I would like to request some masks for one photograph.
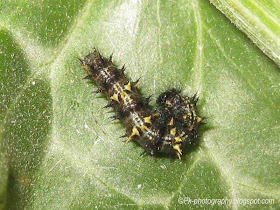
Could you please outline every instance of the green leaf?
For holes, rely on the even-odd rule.
[[[280,1],[278,0],[271,1],[271,0],[210,0],[217,8],[221,11],[241,30],[265,53],[280,66]]]
[[[137,208],[150,209],[175,208],[179,209],[212,208],[218,209],[277,208],[279,204],[280,193],[279,166],[280,112],[279,108],[280,96],[280,71],[278,66],[264,54],[241,32],[212,5],[207,0],[191,1],[124,1],[50,1],[1,1],[0,6],[0,60],[1,64],[0,89],[1,154],[0,171],[0,208],[24,209],[132,209]],[[119,138],[125,131],[124,125],[110,122],[110,110],[101,109],[106,103],[106,99],[94,96],[91,92],[97,87],[82,80],[85,75],[77,58],[82,58],[96,46],[106,57],[114,52],[114,60],[119,66],[126,64],[128,76],[134,79],[141,77],[141,88],[144,95],[153,94],[153,105],[157,96],[163,91],[172,87],[182,88],[186,94],[191,95],[198,91],[200,97],[199,109],[202,116],[208,116],[208,123],[200,131],[200,145],[190,150],[182,161],[140,155],[143,149],[133,143],[126,144]],[[195,199],[274,199],[274,204],[252,205],[241,203],[216,204],[190,203],[188,198]]]

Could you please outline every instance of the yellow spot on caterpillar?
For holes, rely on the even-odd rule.
[[[83,65],[82,68],[84,68],[88,73],[90,71],[90,67],[87,65]]]
[[[183,115],[183,119],[187,119],[187,115]]]
[[[132,140],[134,136],[140,136],[140,134],[137,128],[135,127],[133,127],[132,132],[127,141],[128,142]]]
[[[126,92],[122,91],[120,94],[122,99],[124,100],[127,95]]]
[[[127,85],[124,85],[124,88],[129,91],[131,91],[131,83],[129,81]]]
[[[189,127],[188,130],[191,131],[195,128],[194,127],[193,125]]]
[[[147,131],[148,130],[147,126],[143,125],[142,127],[141,125],[141,130],[143,131]]]
[[[178,153],[176,153],[179,160],[181,160],[181,155]]]
[[[140,136],[138,129],[135,127],[132,129],[132,136],[136,136],[134,135]]]
[[[192,112],[194,117],[195,115],[196,117],[196,112],[195,111]]]
[[[171,105],[172,105],[170,101],[169,102],[167,99],[166,104]]]
[[[202,118],[198,117],[197,120],[198,123],[202,121]]]
[[[176,135],[176,128],[174,128],[170,130],[170,134],[172,135]]]
[[[179,159],[181,159],[182,153],[182,151],[179,144],[177,144],[173,146],[173,148],[176,152]]]
[[[174,123],[174,118],[172,117],[168,124],[169,125],[173,125]]]
[[[152,124],[151,121],[151,115],[149,116],[144,118],[144,122],[151,124]]]
[[[114,93],[116,94],[112,94],[114,95],[110,97],[111,99],[116,101],[119,102],[118,95],[119,94]]]
[[[178,137],[175,137],[175,142],[178,143],[182,142],[182,140],[180,136],[176,136]]]

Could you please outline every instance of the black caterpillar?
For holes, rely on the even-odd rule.
[[[198,129],[204,119],[197,114],[196,104],[198,99],[196,95],[190,98],[186,96],[182,96],[180,92],[174,89],[169,90],[161,94],[156,101],[157,105],[152,111],[149,107],[149,98],[144,98],[140,93],[137,85],[138,81],[133,82],[128,79],[124,73],[124,67],[120,69],[116,67],[112,61],[112,56],[108,59],[103,57],[95,48],[94,52],[86,56],[81,62],[82,67],[86,70],[89,75],[85,78],[95,82],[98,86],[97,93],[102,93],[110,99],[106,107],[113,107],[117,112],[115,119],[119,119],[123,121],[127,129],[127,133],[128,141],[135,140],[144,148],[146,152],[152,155],[162,153],[162,154],[175,155],[180,159],[188,143],[195,142],[198,136]]]

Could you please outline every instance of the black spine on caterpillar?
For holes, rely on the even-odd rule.
[[[106,96],[110,100],[108,105],[114,108],[119,113],[118,115],[122,117],[128,132],[128,141],[134,139],[144,148],[147,153],[153,154],[157,152],[161,146],[161,140],[158,131],[153,124],[153,117],[148,107],[147,101],[140,94],[137,86],[137,82],[130,82],[125,75],[123,70],[116,67],[113,63],[110,56],[110,59],[104,58],[95,48],[94,52],[86,56],[81,62],[82,65],[89,75],[86,77],[95,82],[98,86],[98,90]]]

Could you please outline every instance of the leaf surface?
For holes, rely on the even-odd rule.
[[[267,0],[227,0],[223,1],[219,0],[209,0],[222,12],[241,30],[265,53],[280,66],[280,0],[274,0],[273,1]]]
[[[221,205],[215,204],[211,205],[190,203],[190,199],[256,199],[275,199],[274,204],[249,206],[257,208],[277,208],[279,202],[279,130],[280,74],[279,67],[260,50],[241,32],[212,5],[207,0],[191,1],[183,0],[174,2],[170,1],[73,1],[46,1],[39,3],[23,1],[0,3],[0,11],[1,112],[1,128],[0,205],[10,208],[46,209],[138,208],[153,209],[219,208],[246,209],[248,206],[236,203]],[[82,58],[93,50],[96,46],[106,57],[114,52],[114,62],[121,66],[126,63],[127,73],[134,81],[141,76],[141,88],[144,95],[154,94],[152,99],[153,103],[160,93],[171,87],[182,88],[187,95],[200,94],[199,107],[201,115],[208,117],[208,124],[201,129],[200,145],[191,149],[182,161],[140,155],[143,149],[135,144],[127,144],[117,137],[124,135],[125,129],[122,124],[112,123],[109,118],[112,114],[109,109],[101,109],[106,105],[107,99],[94,96],[91,92],[97,87],[82,80],[85,75],[77,58]]]

